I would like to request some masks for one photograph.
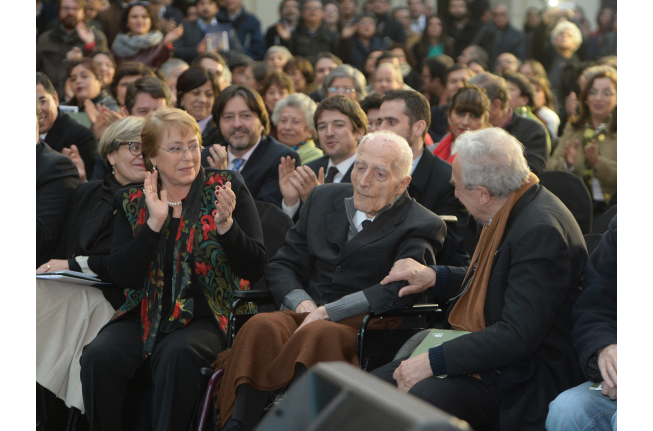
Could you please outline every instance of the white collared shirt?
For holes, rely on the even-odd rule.
[[[376,215],[370,219],[364,212],[357,210],[355,215],[354,218],[354,222],[357,229],[359,233],[363,228],[362,223],[366,220],[374,221],[376,217]]]
[[[413,160],[412,164],[412,168],[411,175],[413,174],[423,155],[423,151],[422,153],[419,157],[414,160]]]
[[[260,143],[262,138],[262,135],[256,144],[246,153],[242,157],[237,157],[231,152],[231,148],[229,145],[227,149],[228,160],[228,164],[227,169],[230,170],[234,170],[234,159],[239,158],[245,159],[240,168],[238,172],[242,172],[246,163],[248,162],[251,155]]]
[[[326,177],[330,168],[334,166],[338,169],[338,173],[334,177],[333,183],[340,183],[347,172],[350,168],[354,162],[356,157],[356,153],[351,157],[343,161],[336,165],[334,165],[331,159],[329,159],[327,167],[324,173]]]
[[[350,168],[355,160],[356,156],[355,154],[351,157],[343,161],[336,165],[333,164],[331,159],[329,159],[327,167],[324,173],[326,178],[329,168],[334,166],[338,169],[338,173],[334,177],[333,183],[340,183],[342,179],[347,172]],[[290,207],[286,205],[285,200],[282,200],[282,210],[292,218],[293,218],[299,209],[300,204],[300,200],[297,201],[295,205],[291,206]],[[318,172],[315,172],[316,176],[318,175]]]
[[[212,119],[212,115],[210,115],[208,116],[202,120],[198,121],[198,124],[200,128],[201,133],[204,133],[204,131],[207,125]]]

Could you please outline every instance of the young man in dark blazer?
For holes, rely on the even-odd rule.
[[[451,174],[451,165],[445,161],[435,156],[425,147],[424,140],[431,121],[429,105],[425,98],[422,94],[412,90],[394,90],[385,94],[379,113],[382,123],[379,130],[392,130],[406,139],[410,145],[413,155],[413,161],[412,180],[408,188],[409,195],[422,205],[438,215],[452,215],[458,218],[457,224],[448,230],[443,249],[436,256],[437,263],[443,265],[464,266],[469,264],[469,256],[463,247],[463,243],[467,227],[469,214],[454,193],[454,189],[450,182]]]
[[[39,119],[39,133],[44,141],[46,140],[50,148],[61,153],[65,149],[76,152],[83,161],[86,174],[85,178],[91,178],[95,157],[97,153],[98,141],[92,131],[78,123],[66,114],[60,111],[58,95],[48,77],[43,72],[36,72],[36,96],[41,106],[41,113]]]
[[[457,196],[475,218],[486,225],[477,250],[481,258],[476,260],[465,284],[463,282],[469,268],[439,266],[427,267],[410,260],[397,262],[383,284],[407,279],[411,286],[399,295],[411,294],[430,288],[441,304],[452,302],[447,313],[448,322],[460,328],[460,316],[465,318],[471,333],[456,338],[413,358],[405,357],[373,371],[375,375],[467,422],[475,429],[498,424],[505,430],[543,430],[549,403],[561,392],[582,382],[583,378],[572,341],[571,309],[578,295],[587,257],[584,238],[573,216],[557,198],[538,184],[523,155],[523,145],[498,127],[464,133],[457,141],[457,155],[453,163],[452,178]],[[445,379],[433,377],[448,374]]]
[[[343,95],[339,95],[326,99],[318,105],[314,115],[314,122],[321,148],[326,155],[305,165],[295,168],[294,162],[288,157],[282,160],[280,168],[279,185],[284,198],[282,202],[282,208],[294,221],[298,220],[301,203],[305,201],[308,195],[316,186],[327,183],[351,183],[351,174],[358,147],[358,143],[367,131],[367,119],[365,114],[358,103]]]
[[[41,141],[39,137],[39,124],[40,104],[37,99],[36,126],[36,268],[47,262],[52,258],[61,232],[66,222],[73,194],[79,183],[79,177],[78,170],[70,159],[51,149],[46,143]]]
[[[295,151],[267,135],[270,129],[270,121],[263,101],[257,92],[246,86],[236,86],[232,85],[221,92],[216,99],[212,110],[213,118],[218,126],[219,138],[225,142],[205,148],[202,152],[202,166],[207,167],[215,167],[237,171],[242,175],[246,185],[254,199],[269,202],[281,207],[282,196],[279,186],[279,166],[281,158],[290,157],[300,164],[301,160]]]

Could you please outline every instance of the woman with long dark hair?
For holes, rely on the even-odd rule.
[[[433,15],[427,19],[425,28],[420,39],[413,48],[413,52],[417,61],[423,61],[423,59],[437,56],[443,54],[454,57],[454,47],[453,40],[448,36],[446,27],[439,16]]]

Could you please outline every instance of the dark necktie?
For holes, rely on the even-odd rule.
[[[334,166],[333,166],[328,169],[327,177],[326,175],[325,179],[325,183],[333,183],[335,176],[339,173],[338,169]]]
[[[372,224],[372,221],[368,219],[367,219],[362,222],[362,226],[363,230],[368,227]]]

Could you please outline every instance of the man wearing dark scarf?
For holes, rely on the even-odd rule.
[[[395,264],[389,276],[382,283],[409,280],[409,286],[400,292],[399,297],[431,288],[440,305],[448,305],[447,320],[452,329],[470,332],[413,358],[402,358],[374,371],[375,375],[467,422],[474,428],[500,424],[500,429],[521,430],[543,429],[549,403],[561,392],[582,382],[583,378],[573,346],[571,332],[571,309],[578,295],[587,256],[587,251],[580,228],[569,211],[555,196],[538,184],[539,180],[528,168],[521,143],[498,127],[465,133],[459,139],[457,156],[453,164],[452,179],[456,195],[474,217],[485,225],[469,268],[437,266],[426,267],[406,259]],[[433,377],[446,374],[446,379]]]

